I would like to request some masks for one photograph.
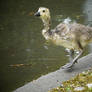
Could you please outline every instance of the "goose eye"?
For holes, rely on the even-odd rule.
[[[45,10],[42,11],[45,12]]]

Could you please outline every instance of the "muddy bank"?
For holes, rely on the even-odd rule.
[[[42,76],[36,80],[33,81],[19,88],[12,92],[47,92],[49,90],[58,86],[60,86],[60,83],[69,79],[79,73],[90,68],[91,66],[92,68],[92,54],[88,54],[90,55],[85,56],[78,60],[78,62],[72,69],[68,70],[66,70],[60,69],[56,71],[43,76]]]

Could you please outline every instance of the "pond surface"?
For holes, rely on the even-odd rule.
[[[23,85],[43,75],[56,70],[58,69],[67,62],[68,58],[68,56],[66,59],[66,55],[67,53],[65,52],[63,47],[59,47],[52,44],[48,44],[45,40],[41,33],[41,31],[43,27],[41,20],[33,16],[33,13],[39,8],[37,7],[44,6],[50,8],[52,19],[52,28],[53,28],[63,20],[68,17],[69,17],[73,20],[86,25],[85,20],[84,8],[85,0],[1,0],[0,5],[0,92],[10,92]],[[85,54],[87,53],[86,51]]]

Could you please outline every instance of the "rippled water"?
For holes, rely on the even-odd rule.
[[[0,7],[0,86],[1,90],[0,92],[10,92],[15,89],[43,75],[56,70],[58,69],[67,62],[68,58],[67,59],[65,55],[68,54],[65,52],[63,47],[58,47],[52,44],[48,44],[45,40],[41,33],[41,31],[43,27],[41,20],[33,16],[33,13],[39,8],[37,7],[44,6],[50,8],[52,19],[52,28],[54,28],[58,23],[62,22],[65,18],[69,17],[74,21],[84,24],[86,24],[85,21],[85,15],[84,11],[85,0],[6,0],[1,0]]]

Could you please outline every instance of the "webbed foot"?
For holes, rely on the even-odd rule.
[[[72,68],[75,63],[79,63],[78,62],[75,58],[75,60],[71,61],[60,68],[65,69]]]
[[[60,68],[64,69],[68,69],[73,67],[74,63],[70,62],[65,65]]]
[[[77,63],[78,58],[82,55],[83,51],[82,48],[80,52],[72,61],[71,61],[65,65],[60,68],[65,69],[67,69],[72,68],[75,63]]]

